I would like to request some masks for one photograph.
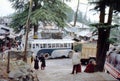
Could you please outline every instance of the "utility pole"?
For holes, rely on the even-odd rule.
[[[34,1],[30,0],[29,10],[28,15],[28,17],[26,23],[26,34],[25,47],[24,52],[23,61],[27,62],[27,48],[28,44],[27,46],[28,42],[28,34],[30,29],[29,25],[30,27],[30,17],[32,9],[32,2]]]

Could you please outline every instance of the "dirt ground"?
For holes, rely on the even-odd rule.
[[[37,75],[37,76],[39,80],[40,81],[118,81],[116,80],[111,76],[103,72],[99,73],[100,72],[94,73],[85,73],[83,72],[85,68],[85,66],[82,66],[82,72],[77,74],[70,74],[72,70],[72,60],[67,58],[63,59],[52,59],[46,60],[46,66],[45,70],[40,70],[42,69],[36,70],[34,70]],[[2,66],[4,65],[0,65],[0,66],[1,68],[0,69],[0,73],[5,76],[6,75],[7,77],[6,73],[3,73],[6,72],[6,69],[4,67],[4,71],[5,69],[5,71],[4,72],[2,67],[1,67]],[[33,68],[34,63],[32,63],[31,66]],[[39,66],[41,64],[40,62]],[[2,77],[1,75],[0,78]],[[1,62],[0,64],[2,64]]]
[[[112,77],[107,74],[103,73],[85,73],[83,72],[85,68],[85,66],[82,66],[82,72],[77,74],[70,74],[72,70],[72,60],[70,59],[53,59],[49,60],[46,60],[46,66],[45,70],[40,70],[40,69],[36,71],[39,81],[112,81],[110,80],[114,81],[118,81],[116,80]]]
[[[42,69],[37,70],[36,72],[40,81],[70,81],[68,80],[62,80],[64,79],[68,77],[68,78],[73,76],[74,75],[70,74],[72,71],[72,60],[70,59],[50,59],[52,60],[48,59],[50,60],[46,60],[46,66],[45,70],[40,70]],[[83,68],[85,67],[83,66],[82,66]]]

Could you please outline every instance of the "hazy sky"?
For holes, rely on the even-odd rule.
[[[15,11],[12,7],[10,2],[7,0],[0,0],[0,18],[1,16],[5,16],[9,15]],[[72,7],[72,9],[74,9],[76,11],[77,4],[78,0],[71,0],[71,2],[67,2],[68,5]],[[79,6],[79,10],[83,12],[84,14],[86,12],[87,6],[88,5],[84,5],[85,4]],[[87,1],[89,0],[80,0],[80,3],[86,3],[87,4]],[[89,12],[88,11],[88,13],[89,13]]]
[[[0,0],[0,16],[6,16],[14,12],[14,9],[11,8],[11,4],[10,3],[8,0]]]
[[[11,3],[7,0],[0,0],[0,16],[6,16],[14,12],[16,10],[12,9]],[[70,0],[73,1],[68,3],[72,8],[76,8],[77,4],[77,0]],[[86,0],[80,0],[80,2],[85,3],[88,1]]]

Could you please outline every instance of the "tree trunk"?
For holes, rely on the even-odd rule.
[[[79,4],[80,0],[78,0],[77,9],[75,13],[74,21],[74,25],[72,26],[76,26],[76,25],[78,14]]]
[[[110,29],[109,28],[107,29],[103,28],[99,28],[98,31],[99,34],[97,44],[97,50],[96,63],[97,64],[95,70],[96,71],[101,71],[101,73],[104,69],[104,65],[106,56],[107,48],[106,50],[107,47],[109,35]]]
[[[104,30],[104,28],[98,28],[98,35],[97,48],[96,60],[96,64],[95,71],[103,71],[104,67],[105,58],[106,54],[105,48],[106,40],[106,35],[105,37],[106,33]],[[100,13],[99,20],[100,18],[99,22],[101,23],[104,23],[105,17],[105,5],[101,7],[100,9]]]
[[[25,45],[24,52],[23,61],[26,62],[27,62],[27,49],[28,39],[28,35],[30,28],[30,18],[32,7],[32,0],[30,0],[29,11],[27,20],[26,25],[26,36]]]
[[[38,26],[38,22],[37,20],[37,24],[33,24],[34,30],[34,35],[33,35],[35,39],[39,37],[37,37]],[[34,5],[32,9],[33,13],[37,8],[38,4],[38,0],[34,0]]]
[[[27,19],[26,28],[26,36],[25,45],[24,52],[23,61],[26,62],[27,62],[27,48],[28,44],[27,46],[28,42],[28,38],[29,28],[30,25],[29,22],[29,18]]]
[[[109,48],[109,44],[108,40],[110,35],[110,29],[112,28],[108,27],[110,28],[98,28],[98,34],[97,49],[96,64],[97,64],[95,70],[98,71],[103,71],[104,70],[104,66],[106,57],[106,54]],[[108,20],[107,25],[111,25],[112,19],[113,9],[111,5],[109,9]],[[101,10],[100,15],[100,23],[104,23],[104,15],[105,11],[103,10]]]
[[[38,25],[34,25],[34,35],[36,35],[38,30]]]
[[[38,29],[38,25],[34,25],[34,36],[33,34],[34,38],[33,36],[34,39],[38,39],[38,31],[37,33]]]

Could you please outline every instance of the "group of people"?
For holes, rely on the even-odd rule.
[[[37,55],[34,59],[34,69],[37,70],[39,69],[39,62],[41,62],[41,70],[44,70],[46,66],[45,58],[44,55],[40,55],[39,58]]]
[[[80,72],[81,72],[81,65],[80,61],[81,57],[79,52],[76,52],[72,51],[72,60],[73,68],[71,74],[77,73],[76,74]],[[45,57],[43,54],[39,56],[36,56],[34,59],[34,69],[37,70],[39,69],[39,62],[41,62],[41,70],[44,70],[46,66]],[[85,72],[89,73],[93,73],[94,71],[94,69],[96,64],[95,60],[90,60],[84,71]]]
[[[81,57],[79,52],[74,52],[73,50],[72,57],[72,61],[73,67],[71,75],[72,74],[76,73],[76,74],[80,72],[81,72],[81,65],[80,61]],[[95,68],[96,63],[95,60],[90,60],[84,71],[84,72],[89,73],[93,73]]]

